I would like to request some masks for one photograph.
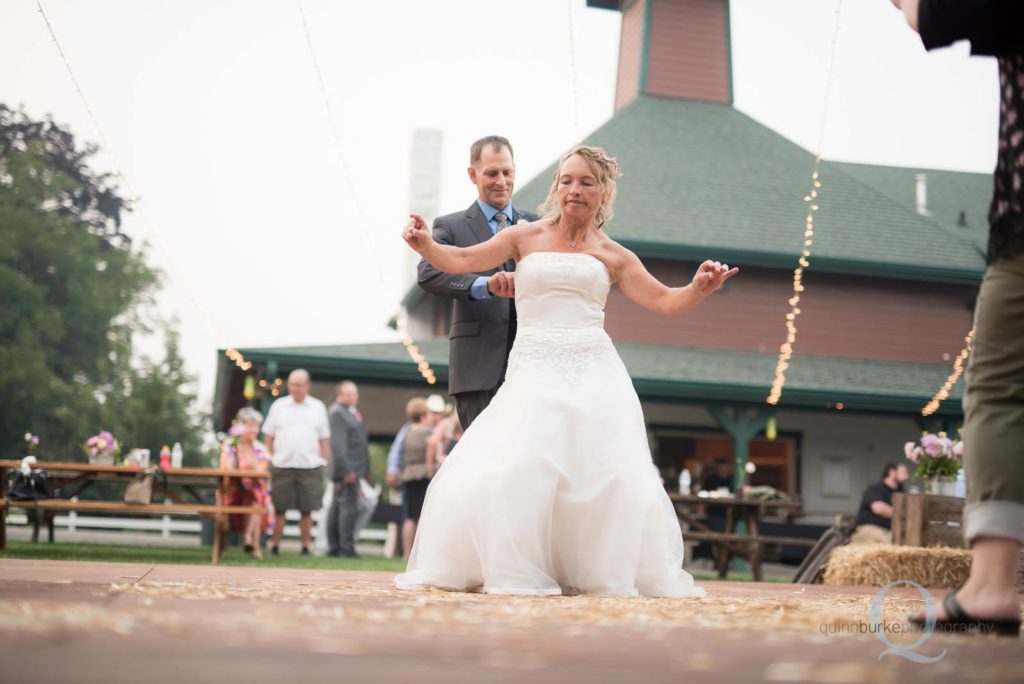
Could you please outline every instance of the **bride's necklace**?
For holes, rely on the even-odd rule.
[[[577,248],[577,244],[578,240],[585,238],[585,234],[577,240],[570,239],[567,233],[563,230],[563,234],[569,242],[570,247],[575,250]]]

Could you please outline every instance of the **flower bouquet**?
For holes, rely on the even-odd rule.
[[[937,434],[924,433],[919,443],[909,442],[905,443],[905,456],[918,466],[914,475],[928,484],[929,493],[953,496],[955,491],[955,480],[962,466],[963,441],[950,439],[944,431]]]
[[[40,439],[38,435],[35,435],[27,431],[24,436],[24,440],[26,443],[26,456],[33,456],[36,448],[40,443]]]
[[[89,464],[109,465],[113,465],[115,457],[119,452],[120,446],[112,434],[108,431],[103,431],[98,434],[91,437],[86,441],[84,447],[89,459]]]

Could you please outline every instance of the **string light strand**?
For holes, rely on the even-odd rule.
[[[571,91],[573,96],[573,110],[574,140],[578,142],[582,140],[580,118],[579,91],[576,65],[575,28],[573,8],[574,0],[566,0],[568,16],[569,39],[568,43],[569,51],[569,59]]]
[[[80,83],[41,1],[37,0],[36,5],[71,83],[77,94],[100,142],[104,151],[113,161],[114,175],[127,191],[133,205],[132,209],[139,218],[139,222],[158,253],[162,268],[168,275],[178,291],[185,295],[193,309],[199,312],[208,336],[217,347],[225,347],[225,337],[210,312],[195,295],[188,283],[181,275],[154,225],[139,200],[140,196],[122,170],[124,168],[107,138],[96,114]],[[252,369],[254,363],[246,359],[240,351],[233,347],[225,350],[225,356],[245,373]],[[260,387],[269,388],[274,397],[279,394],[282,382],[279,378],[271,381],[261,380]]]
[[[965,363],[970,353],[975,330],[972,328],[964,339],[965,345],[954,361],[952,373],[948,377],[945,383],[921,411],[922,416],[929,416],[936,412],[943,401],[947,399],[951,390],[955,386],[965,369]]]
[[[362,238],[367,252],[378,272],[381,282],[385,287],[389,284],[380,261],[377,256],[367,229],[367,223],[345,156],[332,105],[316,53],[301,0],[296,0],[297,7],[305,39],[327,117],[337,159],[340,168],[355,211],[360,234]],[[404,345],[412,360],[416,363],[421,376],[430,384],[436,383],[436,377],[432,368],[415,343],[407,328],[404,311],[396,319],[396,324]]]
[[[823,147],[834,69],[836,49],[840,27],[842,0],[838,0],[824,95],[824,103],[819,131],[817,148],[811,180],[810,192],[803,198],[808,207],[805,223],[803,248],[793,275],[792,297],[788,300],[789,310],[785,316],[786,340],[780,347],[771,389],[766,400],[769,405],[777,405],[781,397],[786,381],[786,372],[793,354],[798,332],[796,322],[801,312],[800,303],[805,287],[803,281],[805,270],[810,267],[811,248],[813,244],[815,232],[815,215],[819,208],[818,198],[822,185],[820,175]]]
[[[186,280],[182,278],[159,234],[154,227],[140,202],[140,196],[123,172],[124,168],[108,140],[59,40],[55,30],[40,0],[36,0],[36,5],[64,66],[70,80],[82,103],[105,153],[109,155],[113,162],[115,176],[128,192],[132,205],[132,210],[139,218],[139,223],[150,238],[159,255],[162,268],[195,309],[199,311],[208,335],[217,347],[223,346],[224,338],[209,311],[196,296]]]

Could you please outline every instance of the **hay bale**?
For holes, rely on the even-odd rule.
[[[846,586],[875,586],[880,587],[897,580],[910,580],[929,588],[956,589],[965,582],[969,574],[972,555],[971,550],[938,546],[929,547],[902,546],[883,544],[844,545],[833,550],[827,563],[823,578],[824,584]]]

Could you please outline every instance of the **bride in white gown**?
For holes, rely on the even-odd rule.
[[[605,302],[613,282],[635,303],[670,316],[688,311],[738,271],[716,262],[704,262],[688,286],[670,289],[651,276],[634,254],[603,233],[614,201],[617,165],[602,149],[580,146],[562,158],[541,220],[505,229],[486,242],[464,249],[434,243],[424,220],[416,215],[402,233],[406,242],[436,268],[449,273],[481,272],[513,258],[517,260],[515,289],[518,329],[503,385],[464,435],[429,486],[408,568],[394,580],[401,590],[429,586],[453,590],[528,595],[579,594],[680,597],[704,595],[682,568],[683,542],[677,519],[651,458],[641,406],[629,376],[603,328]]]

